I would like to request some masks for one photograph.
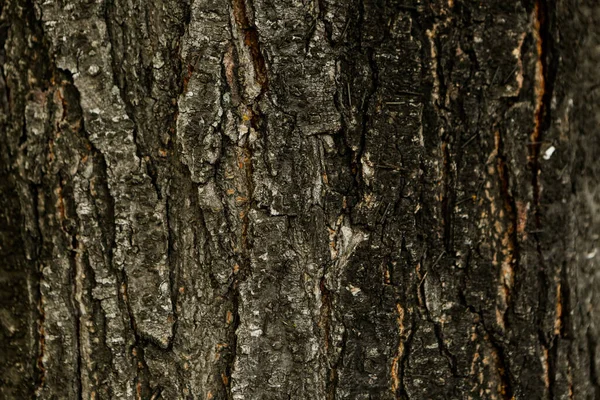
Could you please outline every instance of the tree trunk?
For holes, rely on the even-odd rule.
[[[600,104],[600,3],[595,0],[303,0],[72,0],[68,1],[0,0],[0,297],[0,397],[4,399],[468,399],[600,399],[599,295],[600,175]]]

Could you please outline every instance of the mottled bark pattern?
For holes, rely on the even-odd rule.
[[[150,0],[0,0],[0,397],[8,399],[475,399],[600,399],[600,313],[599,284],[600,186],[599,84],[600,4],[594,0]]]

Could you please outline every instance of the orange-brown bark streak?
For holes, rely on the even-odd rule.
[[[530,143],[529,161],[532,171],[534,204],[537,206],[539,203],[540,192],[539,179],[540,166],[538,160],[541,147],[542,133],[546,111],[546,104],[545,100],[546,92],[546,83],[547,67],[545,59],[545,47],[543,31],[546,22],[545,9],[545,5],[542,0],[537,0],[535,4],[534,13],[534,37],[536,44],[536,49],[537,55],[535,77],[535,94],[534,103],[535,107],[534,118],[534,126],[533,131],[530,136]]]
[[[503,212],[505,221],[501,240],[502,248],[499,282],[500,280],[499,294],[502,302],[501,309],[497,309],[497,321],[500,326],[505,328],[506,309],[508,308],[511,297],[511,290],[514,284],[514,270],[518,261],[518,241],[517,237],[518,225],[518,217],[515,202],[510,190],[509,171],[503,151],[503,143],[501,134],[498,130],[495,134],[496,167],[503,204]]]
[[[237,330],[240,323],[239,306],[240,298],[239,285],[250,269],[251,265],[250,214],[253,204],[254,181],[253,176],[253,150],[251,140],[251,133],[261,131],[263,117],[258,104],[261,97],[267,90],[267,68],[260,47],[258,32],[252,21],[253,17],[247,13],[252,7],[246,0],[231,0],[231,10],[233,15],[232,28],[236,30],[243,44],[238,42],[237,52],[233,47],[228,48],[224,55],[223,61],[226,81],[232,92],[232,98],[238,109],[240,119],[245,128],[243,141],[235,148],[237,165],[244,181],[241,195],[236,200],[236,204],[242,207],[238,214],[241,224],[239,252],[243,271],[237,263],[234,267],[234,279],[230,287],[233,294],[233,308],[231,320],[233,356],[222,379],[228,398],[232,398],[231,387],[237,347]],[[253,74],[254,83],[258,85],[258,92],[244,90],[244,85],[253,84],[245,79],[238,82],[238,67]],[[239,55],[246,51],[249,56],[251,65],[244,65],[244,57]]]
[[[256,80],[264,92],[266,89],[268,81],[266,64],[260,48],[258,32],[256,28],[249,18],[247,12],[247,5],[245,0],[232,0],[232,5],[235,22],[243,37],[244,43],[249,50],[251,55]]]
[[[401,364],[405,351],[406,329],[404,324],[405,316],[404,308],[400,304],[396,304],[397,314],[398,336],[398,347],[395,355],[392,360],[391,369],[391,387],[392,393],[396,394],[400,388],[402,383],[401,380]]]

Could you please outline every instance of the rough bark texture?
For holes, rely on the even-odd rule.
[[[94,399],[600,399],[600,273],[600,164],[596,159],[600,153],[600,4],[595,0],[72,0],[0,0],[0,399]]]

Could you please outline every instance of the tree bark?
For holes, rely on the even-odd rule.
[[[510,399],[600,399],[599,295],[600,175],[600,111],[600,4],[595,0],[279,0],[72,0],[68,1],[0,0],[0,398],[10,399]]]

